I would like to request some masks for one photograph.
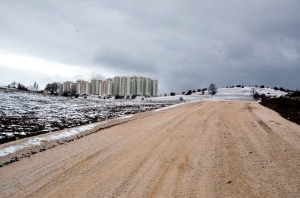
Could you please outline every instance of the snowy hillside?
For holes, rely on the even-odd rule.
[[[177,100],[181,97],[182,97],[184,101],[203,100],[253,100],[252,93],[253,95],[253,89],[256,91],[260,94],[265,94],[266,96],[279,97],[283,95],[286,95],[288,93],[278,90],[277,91],[271,88],[246,87],[243,88],[239,87],[235,87],[233,88],[220,88],[218,89],[218,93],[212,97],[206,90],[203,96],[202,92],[191,93],[193,94],[191,95],[182,95],[168,96],[164,96],[152,98],[147,98],[144,100],[164,101]]]

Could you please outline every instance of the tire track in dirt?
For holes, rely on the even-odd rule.
[[[193,156],[192,154],[195,149],[199,143],[199,139],[203,134],[207,132],[209,120],[211,119],[216,112],[215,107],[210,104],[205,104],[208,106],[201,112],[205,112],[205,118],[202,120],[195,116],[193,122],[197,124],[195,128],[191,129],[193,133],[197,133],[194,138],[190,143],[186,149],[185,155],[182,155],[180,160],[177,166],[177,175],[174,194],[175,197],[195,197],[198,193],[198,180],[202,177],[198,174],[199,169],[197,169],[198,158]],[[197,123],[197,122],[201,121],[201,123]],[[197,167],[194,169],[191,167]]]
[[[144,164],[148,161],[150,157],[153,157],[153,153],[158,150],[158,146],[159,147],[165,142],[167,138],[171,136],[175,133],[176,133],[176,129],[189,119],[193,115],[195,110],[192,111],[194,112],[180,112],[180,114],[182,113],[186,113],[185,116],[186,117],[183,117],[179,115],[178,119],[180,119],[177,123],[176,121],[176,125],[170,128],[167,125],[167,131],[170,131],[163,136],[163,137],[155,146],[145,157],[139,164],[129,175],[117,188],[114,192],[112,197],[121,196],[127,193],[128,192],[130,193],[133,187],[130,189],[126,188],[126,186],[129,186],[130,181],[134,178]]]
[[[173,151],[169,154],[171,159],[172,156],[172,160],[167,161],[169,160],[162,161],[164,162],[159,165],[159,168],[152,177],[149,183],[152,184],[152,187],[149,187],[149,186],[145,189],[152,189],[148,192],[149,191],[145,191],[141,194],[146,195],[148,196],[146,197],[154,197],[156,194],[156,192],[160,186],[160,184],[164,182],[164,176],[167,175],[168,171],[174,169],[173,165],[177,163],[177,158],[181,157],[179,156],[181,152],[179,150],[179,153],[174,153],[174,151]],[[177,128],[177,129],[176,133],[169,134],[169,135],[175,135],[175,137],[179,135],[180,131],[184,131],[182,130],[187,127],[185,123],[184,125],[185,120],[183,120],[183,121],[179,123],[174,127],[173,127],[172,131],[174,131],[173,129]],[[169,147],[178,147],[177,145],[180,143],[180,139],[178,139],[178,140],[167,145]],[[132,190],[129,191],[129,196],[134,189],[133,187]],[[199,111],[195,110],[194,109],[194,114]],[[186,117],[195,117],[190,115],[189,115]],[[174,137],[170,137],[173,138],[174,140]],[[164,152],[166,151],[161,151]]]
[[[300,169],[299,171],[300,164],[296,156],[300,156],[300,150],[294,147],[288,142],[286,141],[280,133],[276,132],[276,128],[273,127],[273,129],[265,122],[254,113],[253,110],[258,110],[257,105],[253,107],[253,104],[246,103],[245,105],[248,111],[254,119],[258,126],[261,126],[262,130],[258,129],[254,131],[257,131],[261,133],[255,133],[256,139],[258,139],[263,151],[268,153],[269,158],[262,160],[258,163],[255,164],[265,171],[271,171],[272,169],[273,174],[271,174],[267,177],[260,179],[264,181],[273,180],[272,186],[268,185],[266,189],[270,189],[270,194],[275,194],[271,196],[286,197],[288,191],[292,193],[297,191],[297,186],[296,188],[295,183],[300,183]],[[278,181],[284,181],[289,186],[284,188],[282,184]],[[279,170],[278,167],[282,167]],[[276,191],[276,195],[273,191]],[[265,108],[264,106],[260,108]]]
[[[217,125],[215,130],[220,132],[219,134],[219,138],[221,142],[219,150],[219,154],[220,156],[217,163],[222,167],[220,170],[219,174],[223,176],[219,178],[218,187],[216,188],[220,190],[219,194],[223,194],[228,196],[237,197],[255,197],[252,193],[252,191],[248,184],[247,178],[244,174],[245,171],[242,160],[241,160],[238,148],[236,144],[235,136],[240,132],[235,130],[241,127],[233,121],[231,117],[239,117],[239,112],[235,105],[231,108],[227,108],[222,112],[218,115],[217,120],[220,120],[219,124]],[[229,117],[225,115],[231,115]],[[243,188],[243,190],[239,189]]]

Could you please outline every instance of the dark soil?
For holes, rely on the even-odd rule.
[[[283,117],[286,119],[287,119],[300,125],[300,101],[295,99],[289,98],[272,98],[264,100],[260,103],[260,104],[269,108],[277,112]]]

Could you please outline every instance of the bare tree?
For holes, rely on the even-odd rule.
[[[216,94],[217,92],[217,88],[215,84],[211,83],[208,89],[209,94],[213,95],[212,96]]]
[[[258,92],[253,88],[252,91],[252,95],[254,99],[255,100],[259,100],[260,96]]]
[[[11,87],[16,88],[17,83],[14,81],[11,83]]]

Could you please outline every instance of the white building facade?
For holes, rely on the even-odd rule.
[[[75,83],[71,81],[67,81],[63,83],[58,83],[58,93],[62,94],[62,93],[66,92],[70,94],[78,94],[82,95],[84,94],[91,95],[110,96],[114,96],[118,95],[123,96],[133,95],[142,96],[158,96],[158,81],[147,77],[134,76],[128,77],[130,76],[116,76],[113,78],[109,78],[104,81],[97,79],[93,79],[89,82],[79,79]]]
[[[81,80],[77,80],[76,83],[76,93],[81,95],[85,94],[89,94],[89,83],[87,81]]]

